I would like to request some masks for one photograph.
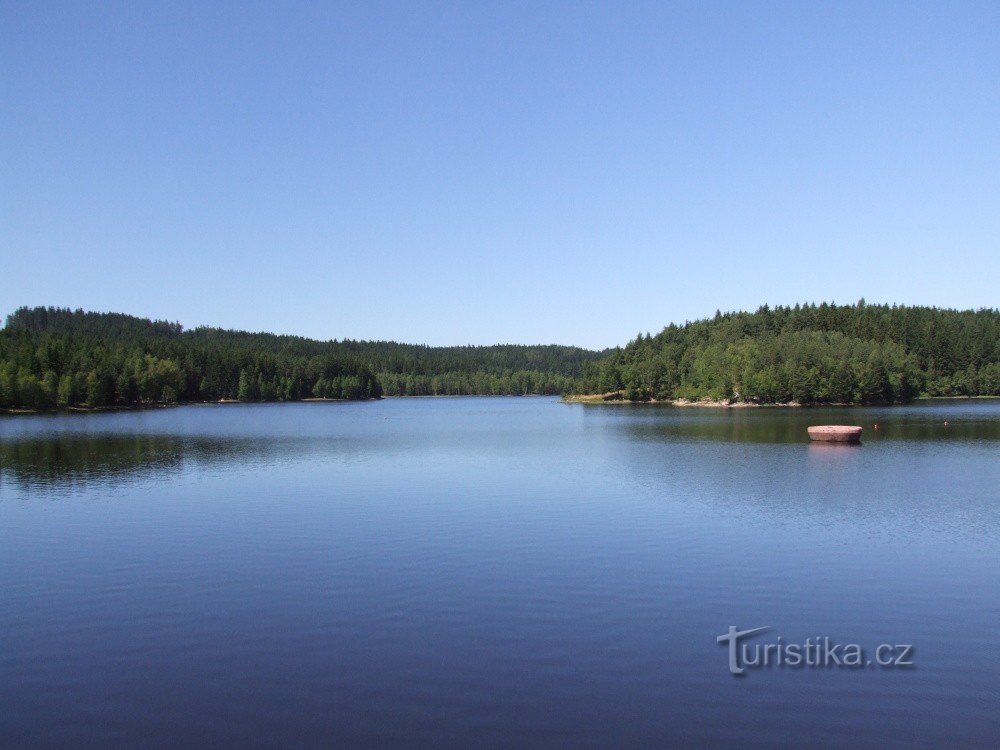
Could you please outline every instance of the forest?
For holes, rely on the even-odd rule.
[[[0,408],[47,410],[75,407],[95,408],[147,404],[229,400],[248,401],[293,401],[307,398],[368,399],[388,395],[557,394],[570,390],[583,373],[583,364],[602,355],[574,347],[501,345],[495,346],[432,347],[391,342],[337,341],[322,342],[300,337],[205,328],[185,330],[181,325],[115,313],[96,313],[49,307],[21,308],[9,315],[0,335]]]
[[[214,401],[292,401],[310,398],[367,399],[389,396],[448,395],[609,394],[609,398],[637,401],[703,400],[757,403],[900,403],[919,396],[1000,396],[1000,311],[957,311],[930,307],[870,305],[862,301],[854,305],[808,304],[729,313],[666,328],[656,335],[641,334],[622,348],[597,352],[575,347],[510,345],[437,347],[380,341],[318,341],[300,337],[202,327],[186,330],[180,324],[115,313],[97,313],[49,307],[21,308],[9,315],[0,335],[0,408],[45,410]]]
[[[863,299],[854,305],[810,304],[771,308],[765,305],[754,312],[716,313],[713,318],[667,327],[657,335],[641,335],[599,361],[587,365],[576,393],[602,394],[633,401],[686,399],[758,403],[901,403],[919,396],[1000,396],[1000,310],[959,311],[917,306],[867,305]]]

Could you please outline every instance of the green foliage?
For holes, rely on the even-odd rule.
[[[68,373],[59,378],[57,390],[57,405],[61,407],[65,407],[69,405],[73,402],[73,376]]]
[[[688,398],[753,402],[848,403],[905,402],[923,392],[943,396],[1000,395],[1000,314],[997,310],[957,311],[925,307],[873,306],[862,302],[854,306],[810,305],[759,309],[756,313],[716,313],[714,318],[665,328],[657,337],[641,336],[602,360],[587,364],[579,391],[586,393],[621,391],[628,400]]]
[[[298,337],[203,328],[185,331],[180,324],[54,308],[21,308],[11,315],[0,335],[0,407],[41,409],[234,399],[245,401],[287,401],[313,397],[350,399],[426,395],[514,395],[620,391],[627,400],[726,399],[754,402],[851,403],[908,401],[917,395],[1000,395],[1000,314],[997,310],[959,311],[922,307],[865,305],[824,305],[760,308],[756,313],[716,313],[714,318],[668,327],[654,337],[643,333],[623,348],[602,352],[559,346],[432,347],[391,342],[317,341]]]
[[[102,314],[54,308],[21,308],[8,317],[6,328],[0,334],[0,372],[0,407],[54,408],[80,405],[97,406],[235,399],[242,401],[287,401],[313,397],[344,399],[378,398],[382,395],[557,394],[570,390],[582,374],[584,364],[602,355],[575,347],[498,345],[494,346],[431,347],[390,342],[316,341],[298,337],[203,328],[185,331],[179,324],[147,320],[119,314]],[[21,369],[38,382],[51,372],[48,385],[53,397],[37,397],[30,384],[17,380]]]
[[[381,396],[380,385],[370,369],[354,357],[284,346],[280,338],[219,331],[213,336],[183,332],[179,325],[147,321],[118,314],[96,314],[50,308],[20,309],[8,318],[7,325],[0,333],[0,408],[48,409],[75,406],[98,407],[238,398],[247,401],[294,400],[311,396],[314,385],[321,381],[335,384],[325,392],[335,398],[371,398]]]
[[[401,396],[475,395],[527,395],[532,394],[555,395],[570,391],[576,382],[571,376],[537,370],[501,370],[493,372],[477,370],[472,372],[450,371],[432,375],[424,374],[382,372],[378,375],[386,395]]]

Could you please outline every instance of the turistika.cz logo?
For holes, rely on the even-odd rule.
[[[867,657],[864,648],[858,644],[839,644],[826,636],[806,639],[804,643],[787,643],[781,636],[771,643],[751,643],[745,642],[771,628],[767,626],[743,630],[731,625],[726,633],[717,637],[717,643],[728,645],[729,669],[730,673],[737,676],[745,674],[747,669],[771,668],[835,668],[860,669],[877,667],[884,669],[905,669],[913,667],[913,646],[909,644],[879,644],[874,651],[874,658]]]

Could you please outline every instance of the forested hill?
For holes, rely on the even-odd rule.
[[[381,395],[558,394],[570,389],[583,372],[584,363],[604,355],[575,347],[499,345],[495,346],[432,347],[391,342],[337,341],[322,342],[301,337],[205,328],[186,330],[179,324],[114,313],[98,313],[41,307],[20,309],[7,317],[7,325],[0,333],[0,408],[53,408],[74,405],[102,406],[140,403],[232,399],[247,401],[297,400],[310,397],[369,398]]]
[[[729,400],[764,403],[843,403],[904,402],[920,394],[935,396],[1000,395],[1000,310],[959,311],[925,307],[869,305],[862,301],[855,305],[811,304],[771,308],[764,306],[755,312],[717,313],[714,318],[668,327],[655,336],[642,335],[604,359],[587,366],[580,393],[619,393],[628,400]]]
[[[0,334],[0,408],[48,408],[214,400],[271,401],[318,397],[356,399],[392,395],[615,393],[629,400],[711,399],[754,402],[851,403],[907,401],[917,395],[1000,395],[1000,311],[959,311],[920,307],[866,305],[863,301],[854,306],[804,305],[725,314],[683,325],[671,325],[655,336],[641,335],[622,349],[598,353],[574,347],[505,345],[445,347],[345,340],[323,342],[300,337],[205,328],[186,330],[179,324],[112,313],[92,313],[55,308],[22,308],[10,315]]]

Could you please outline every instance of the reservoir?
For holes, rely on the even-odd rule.
[[[398,398],[367,402],[195,406],[99,414],[0,417],[0,746],[210,745],[388,747],[834,746],[848,738],[853,747],[997,747],[1000,728],[1000,401],[936,401],[896,407],[719,409],[565,404],[554,398]],[[880,644],[909,645],[908,666],[761,666],[733,676],[722,636],[730,629],[769,628],[749,644],[824,639],[862,646],[870,657]],[[862,446],[809,444],[809,424],[863,425]]]

